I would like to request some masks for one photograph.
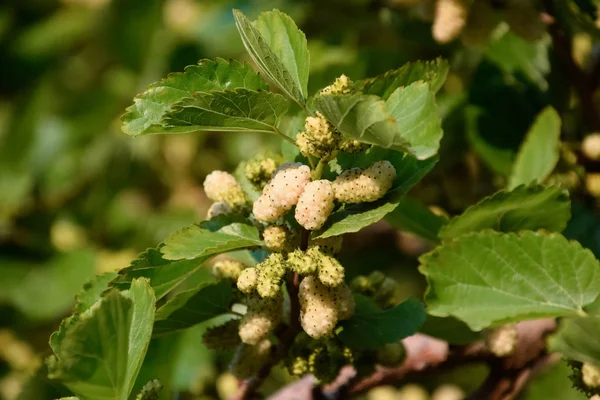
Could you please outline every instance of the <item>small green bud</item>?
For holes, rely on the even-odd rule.
[[[296,356],[286,363],[287,368],[290,375],[298,377],[302,376],[308,372],[309,367],[308,363],[308,359],[300,356]]]
[[[274,156],[270,157],[263,154],[258,156],[247,162],[245,169],[245,176],[256,188],[261,189],[267,184],[276,170],[282,162],[281,157]]]
[[[237,346],[240,342],[240,338],[238,333],[240,322],[238,319],[233,319],[223,324],[208,328],[203,334],[202,339],[204,344],[207,348],[219,350],[231,348]]]
[[[406,355],[405,348],[401,342],[398,342],[385,345],[377,351],[376,355],[378,363],[382,365],[391,367],[399,365],[404,359]]]
[[[370,148],[371,146],[370,144],[366,143],[359,142],[358,140],[352,139],[346,139],[341,142],[340,146],[340,150],[349,153],[356,153],[364,151]]]
[[[285,274],[286,270],[286,264],[282,254],[280,253],[272,253],[263,261],[256,266],[258,273],[256,289],[258,293],[261,297],[275,297],[281,290],[281,281]]]

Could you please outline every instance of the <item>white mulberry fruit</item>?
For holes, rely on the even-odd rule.
[[[307,230],[315,230],[321,228],[325,223],[332,211],[334,206],[334,192],[331,183],[326,180],[319,180],[308,183],[305,187],[303,192],[300,196],[296,207],[295,216],[297,222]]]
[[[432,33],[435,40],[440,43],[446,43],[450,42],[459,36],[467,21],[469,10],[470,0],[437,0],[433,25],[432,28]]]
[[[215,262],[212,269],[213,274],[218,280],[226,279],[235,282],[237,281],[242,272],[247,266],[240,261],[236,260],[223,260]]]
[[[354,168],[347,170],[340,174],[332,184],[336,200],[345,203],[351,203],[372,202],[378,200],[383,197],[392,186],[396,176],[396,171],[393,165],[388,161],[384,160],[375,163],[364,171],[358,168]]]
[[[263,192],[259,198],[254,202],[253,209],[254,216],[260,221],[267,222],[271,222],[281,217],[295,205],[296,205],[300,196],[306,185],[310,180],[310,171],[309,167],[298,163],[287,163],[280,166],[269,183],[264,187]]]
[[[251,268],[244,269],[241,273],[237,280],[237,287],[242,293],[249,294],[256,288],[258,277],[258,273],[256,267],[249,267]]]
[[[590,388],[595,388],[600,387],[600,367],[598,366],[587,363],[583,363],[581,370],[583,383]]]
[[[205,179],[203,184],[205,193],[209,199],[215,202],[226,202],[230,207],[234,209],[242,207],[248,201],[245,193],[233,175],[226,172],[217,170],[209,174]]]
[[[214,217],[221,215],[225,215],[233,212],[232,208],[231,208],[227,202],[223,201],[218,201],[220,202],[215,202],[208,208],[206,219],[210,220]]]
[[[248,300],[248,306],[246,314],[241,319],[239,327],[239,336],[243,343],[255,345],[267,337],[275,328],[281,320],[283,299],[282,293],[280,291],[277,296],[273,298],[264,299],[252,296]]]
[[[585,137],[582,143],[582,152],[588,159],[593,160],[600,160],[600,133],[594,133]]]
[[[495,355],[499,357],[504,357],[512,354],[515,350],[517,342],[517,333],[516,324],[512,323],[509,323],[490,330],[487,335],[486,340],[487,348]]]

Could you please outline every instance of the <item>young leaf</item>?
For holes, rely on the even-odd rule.
[[[287,109],[287,101],[283,96],[265,91],[256,91],[240,88],[240,89],[221,91],[213,91],[209,93],[196,93],[191,97],[186,98],[173,105],[171,111],[167,112],[161,123],[172,133],[184,133],[198,131],[251,132],[273,133],[277,132],[276,127],[279,117],[284,114]]]
[[[303,32],[299,30],[291,18],[278,10],[262,13],[254,24],[238,10],[233,10],[237,28],[246,49],[260,70],[272,81],[291,99],[302,105],[306,103],[309,69],[309,56],[306,38]]]
[[[193,225],[176,232],[164,241],[164,246],[160,249],[167,260],[193,259],[221,253],[233,250],[262,246],[258,230],[247,219],[228,216],[220,216],[209,221],[205,221],[198,225]]]
[[[163,334],[179,330],[188,328],[194,325],[208,320],[219,315],[229,312],[231,303],[233,300],[233,292],[230,284],[226,282],[222,281],[218,283],[204,284],[193,290],[179,293],[172,299],[157,310],[155,326],[154,327],[154,335]]]
[[[365,94],[373,94],[387,100],[396,89],[406,86],[418,81],[423,81],[428,83],[434,93],[437,93],[443,85],[449,71],[449,65],[447,61],[441,58],[436,58],[435,60],[427,61],[419,61],[408,63],[398,69],[389,71],[382,75],[367,80],[363,82],[357,82],[357,86],[363,86],[361,91]]]
[[[236,61],[228,61],[218,58],[214,61],[206,59],[199,61],[198,65],[188,66],[183,73],[173,73],[166,78],[150,85],[146,91],[135,97],[133,105],[127,108],[127,112],[122,116],[123,125],[122,129],[126,133],[133,136],[142,134],[171,132],[165,127],[161,126],[161,121],[174,104],[185,98],[190,97],[195,93],[208,93],[212,91],[231,90],[237,88],[245,88],[251,90],[265,90],[269,88],[262,78],[252,68],[249,64],[243,64]]]
[[[526,231],[519,235],[512,233],[506,234],[488,230],[482,232],[467,234],[441,246],[420,258],[421,265],[419,269],[427,278],[429,286],[426,296],[429,313],[436,316],[447,316],[452,315],[465,322],[474,330],[480,330],[493,324],[537,318],[577,315],[583,313],[583,308],[594,301],[600,291],[600,265],[591,252],[575,242],[570,242],[559,234],[546,234]]]
[[[383,199],[373,203],[365,203],[347,206],[343,209],[332,214],[316,238],[325,238],[357,231],[374,223],[385,217],[388,213],[392,212],[401,200],[402,196],[408,192],[413,186],[429,172],[438,161],[437,157],[422,161],[406,154],[375,147],[364,153],[340,158],[341,166],[345,169],[355,167],[366,168],[372,165],[377,160],[388,160],[394,165],[397,174],[392,188]]]
[[[77,319],[70,324],[61,326],[62,332],[54,334],[53,348],[55,355],[49,360],[49,378],[61,380],[71,391],[83,398],[91,398],[101,400],[127,400],[131,392],[149,344],[154,318],[155,299],[151,288],[145,279],[134,280],[128,292],[111,291]]]
[[[502,232],[517,232],[521,230],[532,230],[545,229],[549,231],[561,232],[566,226],[571,216],[569,195],[568,191],[557,186],[522,185],[510,191],[504,190],[487,197],[461,214],[453,218],[438,232],[441,239],[450,239],[469,232],[479,231],[490,228]]]
[[[546,107],[537,117],[534,123],[528,132],[527,135],[518,152],[508,186],[510,190],[522,184],[528,184],[534,181],[543,182],[553,171],[559,159],[559,143],[561,128],[561,119],[557,112],[551,107]]]
[[[386,216],[386,220],[394,226],[404,231],[410,232],[434,242],[439,242],[438,233],[447,222],[446,218],[435,214],[424,205],[416,200],[404,197],[395,209]]]
[[[429,88],[428,84],[421,82],[416,82],[406,87],[398,88],[386,102],[379,97],[359,93],[352,95],[321,95],[316,97],[314,101],[316,107],[339,131],[362,142],[376,145],[385,148],[409,153],[422,160],[432,157],[437,151],[442,134],[441,123],[433,93]]]
[[[561,321],[559,329],[548,339],[549,351],[561,353],[567,359],[598,365],[600,364],[600,319],[596,316],[580,317],[566,318]]]
[[[157,300],[161,299],[176,287],[199,270],[208,257],[201,257],[189,260],[183,260],[173,261],[164,258],[159,249],[153,249],[151,248],[140,254],[136,260],[133,260],[130,266],[119,271],[119,275],[110,285],[121,290],[126,290],[134,279],[139,278],[147,278],[151,287],[153,288]]]
[[[426,319],[425,309],[423,303],[415,299],[410,299],[390,309],[382,310],[370,298],[360,295],[355,295],[356,307],[354,317],[339,324],[344,328],[339,334],[340,339],[348,346],[354,349],[376,349],[390,343],[394,343],[417,332]]]

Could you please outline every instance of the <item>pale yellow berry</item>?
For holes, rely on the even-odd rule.
[[[266,247],[270,250],[276,252],[289,251],[292,246],[292,232],[286,226],[282,225],[269,225],[263,232],[263,239]]]
[[[471,1],[469,0],[437,0],[433,25],[432,28],[432,33],[435,40],[440,43],[446,43],[450,42],[458,37],[466,23]]]
[[[343,95],[350,94],[352,91],[351,87],[352,81],[345,75],[343,74],[335,80],[334,83],[322,89],[321,94],[324,95],[328,94],[335,95]]]
[[[280,253],[272,253],[264,260],[256,266],[257,272],[258,272],[256,290],[261,297],[274,297],[279,295],[281,291],[281,281],[285,274],[287,267],[287,265],[282,254]]]
[[[344,280],[344,269],[340,263],[333,257],[329,255],[323,254],[320,260],[318,270],[318,277],[320,281],[324,284],[328,286],[333,287],[340,285]]]
[[[307,230],[315,230],[321,228],[325,223],[332,211],[334,206],[334,192],[331,183],[327,180],[319,180],[308,183],[305,187],[303,193],[301,194],[296,207],[295,216],[297,222]]]
[[[239,184],[231,174],[223,171],[214,171],[205,178],[205,180],[203,184],[205,193],[209,199],[215,202],[227,202],[231,208],[238,208],[243,206],[247,201],[247,197]]]
[[[585,177],[585,184],[586,188],[590,195],[594,196],[595,197],[600,197],[600,173],[588,173]]]
[[[225,279],[235,282],[237,281],[242,272],[247,267],[243,262],[236,260],[223,260],[215,262],[213,266],[212,272],[215,277],[220,280]]]
[[[295,205],[296,205],[300,196],[306,185],[310,180],[310,171],[309,167],[298,163],[286,163],[278,168],[270,182],[264,187],[263,192],[259,198],[254,202],[253,209],[254,216],[260,221],[267,222],[271,222],[281,217]]]
[[[375,163],[364,171],[358,168],[353,168],[345,171],[336,178],[332,185],[334,190],[336,200],[340,202],[351,203],[372,202],[378,200],[383,197],[392,186],[396,176],[396,171],[393,165],[388,161],[383,160]]]
[[[210,207],[207,212],[207,214],[206,218],[209,220],[214,217],[221,215],[225,215],[233,212],[232,208],[231,208],[227,202],[223,201],[218,201],[220,202],[214,202]]]
[[[350,289],[346,284],[343,283],[334,288],[333,292],[336,300],[336,305],[338,309],[338,320],[345,320],[350,318],[354,315],[355,309],[355,302],[354,297]]]
[[[306,275],[311,274],[317,271],[319,263],[319,258],[314,256],[314,254],[298,249],[288,255],[287,262],[290,268],[295,272],[301,275]]]
[[[276,297],[265,299],[253,296],[248,299],[247,304],[248,308],[246,313],[241,319],[239,327],[239,335],[242,342],[253,345],[258,343],[269,335],[281,320],[283,299],[281,290]]]
[[[585,156],[589,159],[594,160],[600,160],[600,133],[594,133],[585,137],[582,143],[582,151]]]
[[[315,116],[310,116],[306,118],[305,125],[305,132],[298,133],[296,139],[296,143],[304,156],[314,155],[319,158],[323,158],[329,156],[338,146],[342,135],[337,131],[332,126],[321,113],[316,112]]]
[[[379,386],[372,389],[367,393],[367,400],[402,400],[403,398],[398,397],[398,392],[396,388],[392,386],[386,386]]]
[[[581,370],[582,374],[582,379],[585,385],[591,388],[595,388],[600,387],[600,367],[592,364],[587,363],[583,363]]]
[[[398,399],[415,400],[429,400],[429,395],[427,391],[422,386],[415,384],[408,384],[399,389],[398,394]]]
[[[439,387],[432,393],[431,400],[462,400],[465,398],[465,394],[463,390],[459,386],[452,384],[444,384]]]
[[[504,357],[512,354],[515,350],[517,342],[517,333],[516,324],[510,323],[493,329],[489,331],[486,337],[486,342],[487,346],[492,353],[499,357]]]
[[[243,293],[249,294],[256,288],[258,277],[257,269],[254,267],[249,267],[251,268],[244,269],[237,280],[237,288]]]

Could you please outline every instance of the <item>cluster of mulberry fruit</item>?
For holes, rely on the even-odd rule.
[[[225,171],[214,171],[205,178],[204,187],[207,197],[214,202],[208,213],[208,219],[233,213],[245,215],[260,231],[267,254],[260,257],[255,265],[247,265],[235,259],[220,259],[212,265],[213,276],[237,289],[235,299],[233,319],[223,324],[207,329],[203,337],[206,346],[213,349],[238,348],[229,368],[238,379],[245,379],[254,375],[274,350],[272,335],[287,324],[303,328],[294,345],[305,350],[291,351],[285,361],[289,371],[295,375],[311,373],[324,383],[332,380],[342,366],[353,361],[352,353],[343,347],[334,333],[339,322],[351,318],[355,307],[353,293],[345,281],[345,269],[336,257],[342,246],[342,236],[320,239],[311,236],[311,231],[322,230],[333,211],[345,204],[374,202],[385,196],[391,189],[396,178],[396,170],[389,161],[379,161],[365,169],[354,168],[342,172],[334,179],[321,179],[319,170],[299,162],[281,163],[281,157],[260,155],[242,165],[236,172],[237,178]],[[343,137],[320,113],[306,118],[305,131],[298,134],[296,143],[305,157],[317,157],[322,165],[339,151],[353,152],[368,149],[363,143]],[[352,93],[352,82],[343,75],[322,91],[321,95],[347,95]],[[291,321],[292,308],[297,321]],[[296,288],[290,292],[290,283]]]

